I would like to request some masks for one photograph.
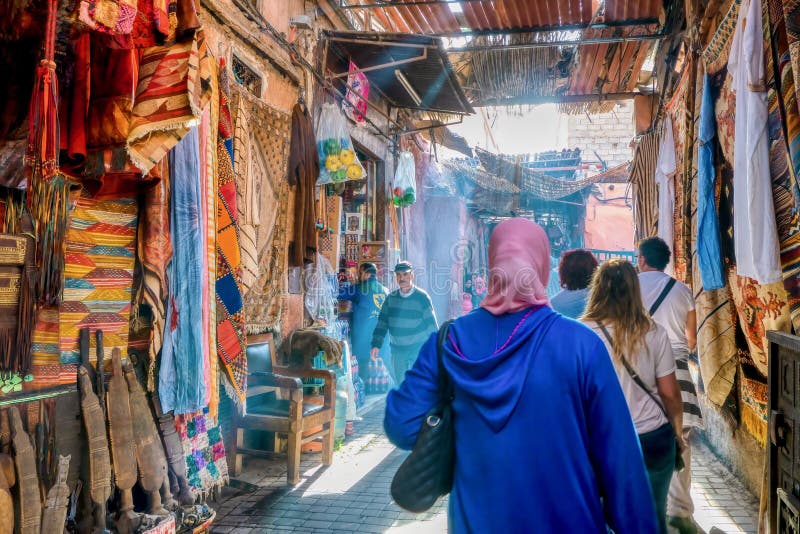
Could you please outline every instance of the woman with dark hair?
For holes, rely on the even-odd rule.
[[[643,460],[632,421],[607,351],[598,337],[581,323],[564,318],[550,309],[545,291],[550,271],[549,246],[545,231],[533,221],[512,218],[497,225],[490,238],[488,294],[478,309],[454,321],[448,329],[441,356],[443,368],[453,383],[454,479],[449,501],[450,532],[493,532],[584,533],[607,534],[606,523],[617,534],[652,534],[657,532],[654,508]],[[384,425],[389,439],[400,448],[412,449],[427,413],[438,401],[439,365],[437,355],[437,335],[431,335],[400,387],[387,396]]]
[[[681,436],[683,408],[680,389],[675,374],[675,360],[666,330],[653,321],[643,306],[637,274],[631,262],[619,259],[613,259],[603,263],[596,271],[591,284],[587,308],[581,320],[596,331],[608,349],[637,431],[649,477],[661,533],[666,534],[666,503],[669,486],[675,466],[675,436]]]
[[[575,249],[564,252],[560,260],[558,268],[560,285],[563,289],[551,299],[551,305],[554,310],[568,317],[576,319],[584,312],[589,292],[588,287],[594,272],[598,265],[596,258],[590,251],[583,249]]]

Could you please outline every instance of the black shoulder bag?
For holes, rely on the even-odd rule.
[[[397,470],[391,484],[391,493],[394,500],[401,508],[419,514],[429,509],[438,498],[449,493],[452,487],[455,455],[453,429],[453,418],[451,404],[453,397],[453,384],[443,364],[443,347],[451,321],[446,321],[437,334],[437,355],[439,382],[439,398],[436,406],[425,415],[413,450]]]
[[[619,356],[626,370],[633,380],[653,401],[660,409],[664,415],[673,431],[675,443],[675,471],[682,471],[685,466],[682,455],[682,448],[671,422],[670,418],[664,406],[649,389],[640,377],[631,366],[623,354]],[[612,338],[604,325],[598,322],[599,327],[610,344],[612,344]],[[670,291],[669,290],[674,283],[674,279],[673,284],[669,284],[663,296]],[[663,298],[659,298],[656,304],[659,304]]]

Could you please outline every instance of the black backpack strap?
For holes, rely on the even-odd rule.
[[[444,366],[443,361],[444,344],[446,340],[450,325],[452,324],[453,320],[447,320],[440,328],[437,335],[437,360],[439,380],[439,387],[440,401],[444,403],[449,403],[453,397],[453,387],[451,379]]]
[[[651,317],[655,312],[656,312],[667,296],[676,282],[676,279],[670,277],[670,278],[666,285],[656,300],[650,308],[648,312]]]

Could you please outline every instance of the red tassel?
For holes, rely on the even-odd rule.
[[[33,217],[36,246],[35,262],[39,276],[36,289],[38,304],[57,304],[60,300],[63,286],[64,250],[69,201],[69,181],[58,172],[58,143],[59,137],[58,104],[58,86],[54,58],[57,0],[49,0],[45,37],[45,54],[36,71],[36,79],[29,112],[29,133],[26,160],[28,171],[28,187],[27,204]]]

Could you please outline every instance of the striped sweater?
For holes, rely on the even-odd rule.
[[[418,352],[430,335],[438,329],[438,325],[430,296],[422,289],[415,287],[412,294],[406,297],[401,296],[399,290],[392,291],[386,299],[381,310],[378,321],[373,333],[371,347],[381,347],[387,331],[390,336],[390,347],[393,352]]]

